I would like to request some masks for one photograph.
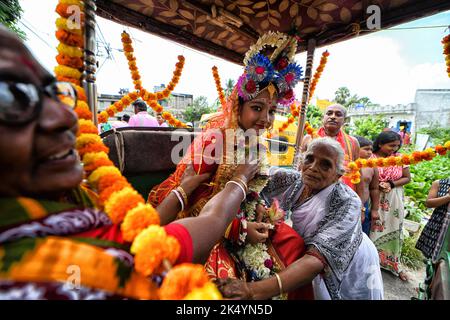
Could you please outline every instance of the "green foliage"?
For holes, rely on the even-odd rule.
[[[383,117],[378,115],[374,117],[367,117],[355,120],[354,125],[350,130],[350,134],[355,135],[362,136],[372,141],[379,135],[387,125],[387,121]]]
[[[419,133],[427,134],[430,136],[432,144],[434,145],[443,144],[450,139],[450,127],[441,127],[437,125],[430,124],[430,127],[425,128],[421,128],[418,132]]]
[[[208,104],[207,98],[204,96],[200,96],[195,99],[194,98],[193,104],[187,107],[183,113],[183,117],[185,121],[194,123],[195,121],[199,121],[202,115],[210,113],[215,112],[215,111],[214,107],[210,107]]]
[[[367,97],[359,97],[358,95],[354,94],[352,95],[347,87],[339,87],[335,93],[335,96],[334,101],[346,107],[347,108],[356,104],[361,104],[365,106],[368,106],[372,104],[369,98]]]
[[[0,3],[0,23],[2,24],[14,32],[21,38],[25,40],[26,36],[24,32],[17,26],[18,22],[20,19],[23,12],[18,0],[2,0]]]
[[[407,219],[418,223],[421,223],[423,218],[427,215],[429,215],[430,211],[429,209],[423,209],[418,207],[415,202],[410,199],[409,197],[405,197],[404,207],[406,212],[405,214]]]
[[[225,84],[225,85],[224,91],[225,97],[229,97],[231,94],[233,90],[235,85],[235,81],[232,79],[228,79]]]
[[[306,115],[306,121],[308,121],[313,128],[318,128],[322,125],[323,113],[317,106],[313,105],[309,104],[311,105],[308,105]]]
[[[432,161],[424,161],[410,166],[411,178],[411,182],[404,186],[405,194],[407,196],[415,203],[415,206],[423,211],[426,211],[425,202],[427,198],[431,185],[433,181],[445,178],[450,175],[450,160],[448,156],[436,156]]]
[[[402,264],[409,268],[416,270],[422,267],[424,262],[424,258],[421,252],[415,248],[416,243],[420,232],[418,232],[413,236],[405,236],[402,246],[401,257],[400,259]]]

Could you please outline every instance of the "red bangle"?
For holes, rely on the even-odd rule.
[[[309,249],[309,250],[306,251],[305,254],[313,256],[320,260],[324,267],[324,268],[328,266],[328,265],[324,257],[319,253],[314,250]]]

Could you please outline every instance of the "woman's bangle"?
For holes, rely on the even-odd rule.
[[[184,202],[179,192],[175,189],[170,192],[173,192],[175,194],[179,201],[181,205],[181,211],[184,211]]]
[[[246,192],[243,186],[239,183],[233,180],[228,181],[225,185],[225,187],[230,183],[237,185],[241,190],[243,194],[243,198],[242,200],[243,202],[246,198]]]
[[[281,296],[283,293],[283,288],[281,279],[279,275],[277,274],[279,273],[275,273],[275,277],[276,276],[279,288],[280,294]]]
[[[248,191],[248,187],[245,181],[242,179],[238,177],[234,177],[230,180],[234,180],[240,183],[242,183],[242,186],[243,184],[245,191],[246,189],[246,193]]]
[[[181,195],[184,202],[184,205],[187,206],[188,202],[188,198],[186,193],[182,187],[180,186],[179,185],[176,189],[180,194]]]

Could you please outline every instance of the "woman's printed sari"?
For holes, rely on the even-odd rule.
[[[27,198],[0,198],[0,299],[122,299],[126,298],[139,299],[157,299],[157,284],[133,271],[133,258],[122,239],[119,227],[112,224],[107,215],[99,210],[86,207],[93,202],[79,191],[74,199],[81,201],[82,205],[75,205],[63,202],[46,201]]]

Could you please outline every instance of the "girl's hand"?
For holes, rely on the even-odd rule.
[[[247,222],[247,239],[246,237],[247,243],[253,244],[262,243],[263,243],[268,239],[269,235],[270,224],[268,224],[260,222]]]
[[[192,164],[189,164],[186,168],[181,180],[181,184],[180,185],[187,195],[188,196],[202,183],[208,181],[211,175],[211,173],[206,173],[198,175],[196,173],[193,168]]]

